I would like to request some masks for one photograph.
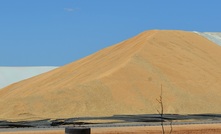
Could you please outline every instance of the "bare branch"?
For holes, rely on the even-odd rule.
[[[157,110],[158,114],[161,114],[159,110]]]
[[[168,134],[172,134],[173,128],[172,124],[173,122],[174,121],[170,120],[170,133]]]
[[[157,109],[158,114],[160,115],[161,123],[162,130],[162,134],[165,134],[164,123],[164,118],[163,120],[164,116],[163,118],[164,114],[164,110],[163,99],[163,88],[161,83],[161,92],[159,97],[160,98],[155,100],[160,104],[161,109],[159,110]],[[172,134],[173,128],[172,124],[172,120],[170,120],[170,130],[169,134]]]
[[[157,103],[161,103],[161,101],[157,99],[155,99],[159,102]]]
[[[160,115],[161,121],[162,130],[162,134],[165,134],[165,131],[163,121],[164,123],[163,118],[164,112],[163,101],[162,94],[163,96],[162,89],[162,83],[161,86],[161,91],[159,99],[160,100],[156,99],[158,103],[159,103],[161,107],[161,111],[157,110]]]

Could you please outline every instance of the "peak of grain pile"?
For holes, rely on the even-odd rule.
[[[104,49],[96,53],[77,61],[56,69],[47,73],[13,84],[1,90],[0,91],[0,120],[4,119],[9,120],[21,120],[55,118],[64,118],[86,116],[106,116],[118,114],[151,114],[156,113],[159,106],[156,99],[160,94],[160,86],[163,85],[163,93],[164,109],[165,113],[181,114],[200,113],[221,113],[221,47],[217,45],[205,38],[195,33],[182,31],[158,30],[153,30],[144,32],[134,37],[120,43]]]

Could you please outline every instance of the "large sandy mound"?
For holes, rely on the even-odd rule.
[[[163,85],[163,100],[166,113],[184,114],[191,113],[221,113],[221,47],[217,45],[205,38],[195,33],[180,31],[160,31],[154,30],[142,33],[130,39],[113,46],[109,47],[83,59],[38,76],[12,85],[0,91],[0,119],[27,119],[50,118],[62,118],[84,116],[101,116],[117,114],[140,114],[157,113],[159,106],[156,99],[160,94],[160,86]]]

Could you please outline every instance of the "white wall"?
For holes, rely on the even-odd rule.
[[[32,77],[51,70],[56,68],[58,67],[0,67],[0,89],[9,85],[16,82]]]
[[[203,36],[217,44],[221,46],[221,32],[202,32],[204,33],[200,32],[195,32]]]

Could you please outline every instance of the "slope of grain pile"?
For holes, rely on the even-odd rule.
[[[12,120],[21,119],[25,120],[30,119],[55,118],[63,118],[85,116],[102,116],[118,114],[141,114],[156,113],[159,108],[156,98],[159,97],[161,83],[163,86],[163,96],[165,111],[167,113],[183,114],[196,113],[221,113],[221,47],[217,45],[205,38],[195,33],[182,31],[153,30],[144,32],[132,38],[102,50],[92,55],[49,72],[27,80],[8,86],[0,91],[0,119]]]

